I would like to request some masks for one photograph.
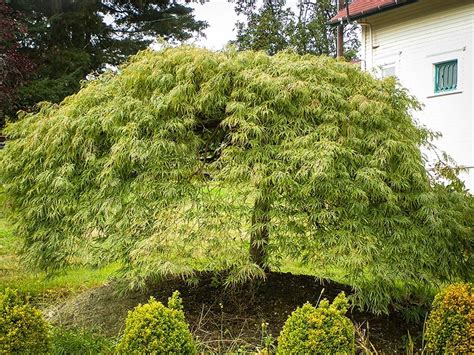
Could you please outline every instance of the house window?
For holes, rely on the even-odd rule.
[[[391,76],[395,76],[396,74],[396,69],[394,64],[389,64],[391,65],[386,65],[382,67],[382,78],[390,77]]]
[[[455,90],[457,89],[458,73],[458,60],[452,60],[444,62],[435,64],[434,89],[435,93],[440,93]]]

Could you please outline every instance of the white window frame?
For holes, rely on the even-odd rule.
[[[427,58],[431,64],[431,70],[430,85],[431,89],[430,93],[426,98],[433,98],[443,96],[463,93],[465,87],[466,73],[465,74],[466,66],[465,59],[466,47],[456,49],[437,53],[428,55]],[[450,61],[455,61],[453,60],[457,60],[457,89],[449,91],[435,92],[435,83],[436,65],[439,64]]]

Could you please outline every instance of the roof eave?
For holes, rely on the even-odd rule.
[[[349,21],[354,21],[363,18],[371,16],[382,13],[386,11],[413,3],[420,0],[401,0],[398,2],[393,4],[389,4],[385,6],[380,6],[377,8],[370,11],[364,11],[357,13],[354,15],[349,14]],[[327,22],[328,25],[334,26],[338,25],[342,22],[347,21],[347,16],[339,18]]]

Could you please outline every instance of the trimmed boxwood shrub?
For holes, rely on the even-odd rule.
[[[125,332],[120,342],[117,347],[117,352],[122,354],[139,353],[180,354],[196,354],[196,347],[187,323],[186,323],[179,292],[175,291],[172,296],[168,301],[168,307],[157,301],[152,296],[147,304],[137,306],[134,310],[129,312],[126,322]]]
[[[20,295],[16,290],[6,289],[4,293],[0,294],[0,354],[19,353],[26,353],[37,354],[48,353],[50,346],[49,327],[40,311],[33,307],[27,302],[26,298]]]
[[[331,305],[328,300],[324,299],[317,308],[308,303],[295,310],[286,321],[278,339],[278,343],[277,354],[351,354],[355,353],[355,334],[353,325],[350,319],[344,315],[350,305],[342,291],[334,300]]]
[[[448,286],[435,297],[432,310],[427,320],[425,337],[427,344],[427,353],[474,354],[474,288],[472,284],[465,284],[461,283]]]

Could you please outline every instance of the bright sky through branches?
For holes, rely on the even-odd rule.
[[[195,9],[195,15],[197,20],[204,20],[209,23],[209,27],[204,31],[206,36],[207,37],[198,39],[195,43],[199,45],[207,48],[216,50],[221,49],[230,41],[236,39],[235,23],[239,20],[245,20],[244,16],[238,16],[235,14],[234,7],[235,4],[226,0],[208,0],[210,1],[203,4],[197,3],[188,4]],[[287,6],[296,12],[297,0],[287,0]]]
[[[197,40],[195,44],[216,50],[221,49],[231,40],[236,38],[235,24],[238,18],[234,10],[234,5],[226,0],[212,0],[202,5],[198,3],[189,4],[196,10],[194,11],[196,19],[208,21],[209,27],[204,31],[206,36]]]

